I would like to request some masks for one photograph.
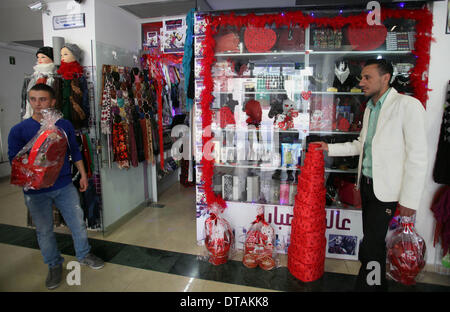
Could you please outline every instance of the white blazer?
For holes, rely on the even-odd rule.
[[[389,202],[397,201],[405,207],[416,210],[419,208],[421,197],[424,187],[427,165],[427,144],[425,126],[425,110],[420,101],[410,96],[399,94],[393,87],[385,100],[381,109],[372,143],[372,170],[374,191],[375,195],[380,201]],[[332,144],[328,145],[328,156],[350,156],[359,155],[357,186],[359,190],[365,138],[369,121],[370,109],[366,107],[363,120],[363,126],[359,137],[352,142]]]

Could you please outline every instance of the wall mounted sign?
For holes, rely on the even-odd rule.
[[[71,14],[67,15],[55,16],[53,18],[53,29],[56,30],[66,29],[79,28],[84,28],[85,26],[85,13],[81,13],[77,14]]]

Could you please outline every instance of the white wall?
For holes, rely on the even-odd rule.
[[[83,66],[92,66],[91,41],[95,39],[95,0],[87,0],[80,4],[79,4],[74,1],[61,1],[48,3],[48,8],[51,12],[51,15],[42,14],[43,35],[44,46],[52,46],[52,37],[62,37],[65,39],[65,43],[72,43],[77,45],[84,52],[80,64]],[[52,21],[54,16],[72,14],[76,14],[79,13],[85,13],[85,27],[83,28],[66,29],[60,30],[54,30]],[[54,53],[58,53],[61,51],[54,51]]]
[[[30,10],[24,10],[23,8],[15,7],[0,8],[0,42],[24,41],[29,40],[42,40],[42,27],[41,14],[37,12],[33,12]]]
[[[8,176],[10,173],[10,167],[7,155],[8,146],[7,139],[11,127],[20,121],[21,93],[25,74],[33,74],[33,67],[36,63],[36,58],[35,54],[37,49],[12,44],[0,43],[0,73],[3,73],[0,77],[0,123],[2,146],[0,161],[3,157],[3,163],[0,163],[0,177]],[[11,65],[9,61],[10,56],[15,57],[15,65]]]
[[[440,185],[434,183],[432,176],[441,124],[447,86],[450,79],[450,60],[449,56],[450,46],[450,34],[445,34],[445,30],[447,17],[447,1],[434,2],[433,13],[433,37],[436,41],[431,43],[431,48],[429,74],[429,88],[433,90],[428,93],[429,97],[426,109],[429,165],[427,173],[427,178],[421,202],[421,207],[418,213],[416,221],[416,226],[419,234],[423,236],[426,242],[427,248],[427,264],[435,264],[435,250],[433,247],[433,243],[435,224],[434,217],[430,209],[433,196]]]
[[[122,48],[130,51],[134,51],[138,50],[140,42],[140,24],[138,21],[137,17],[121,9],[112,6],[106,2],[102,1],[95,1],[95,18],[96,22],[95,29],[95,37],[97,41]]]

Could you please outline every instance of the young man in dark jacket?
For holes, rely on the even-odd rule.
[[[89,266],[94,269],[101,269],[105,262],[89,252],[91,248],[88,242],[86,226],[83,219],[83,212],[81,208],[78,193],[72,182],[71,168],[69,154],[81,174],[80,191],[83,192],[87,189],[88,181],[81,154],[76,141],[74,127],[70,122],[64,119],[59,119],[55,124],[67,134],[68,146],[64,162],[58,177],[53,186],[37,190],[24,190],[25,203],[30,212],[31,216],[36,227],[36,232],[39,245],[44,261],[50,267],[46,282],[47,289],[54,289],[58,287],[62,279],[62,265],[64,261],[58,249],[53,229],[52,203],[58,208],[71,231],[77,258],[80,263]],[[42,110],[54,107],[56,102],[54,90],[45,84],[37,84],[29,90],[29,102],[33,109],[32,117],[24,120],[12,128],[8,137],[8,155],[10,162],[24,146],[34,137],[41,127]]]

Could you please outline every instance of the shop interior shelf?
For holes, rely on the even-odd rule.
[[[287,207],[293,208],[294,207],[293,205],[289,205],[281,204],[272,203],[256,202],[238,201],[233,201],[227,200],[226,203],[231,203],[248,204],[255,204],[269,206]]]
[[[285,171],[300,171],[300,168],[294,167],[280,167],[268,166],[260,165],[254,164],[256,165],[244,164],[215,164],[215,167],[219,168],[239,168],[256,169],[264,171],[287,170]]]
[[[276,52],[254,53],[249,53],[245,52],[239,53],[216,53],[215,56],[218,57],[225,57],[258,56],[276,56],[280,55],[282,56],[299,55],[330,54],[345,54],[363,55],[371,54],[369,55],[380,54],[386,55],[389,54],[395,54],[393,55],[399,54],[399,55],[412,53],[412,50],[375,50],[365,51],[343,50],[334,50],[326,51],[310,50],[305,51],[290,52]]]
[[[249,129],[244,127],[236,128],[222,128],[215,126],[211,126],[211,130],[215,132],[221,131],[225,131],[244,132],[248,132],[252,131],[261,132],[275,132],[284,133],[299,134],[299,130],[281,130],[277,128],[265,128],[253,129]]]
[[[325,172],[334,173],[346,173],[355,174],[357,173],[357,169],[345,169],[347,170],[337,169],[325,168]]]
[[[349,95],[360,96],[364,96],[364,92],[344,92],[324,91],[311,91],[311,94],[322,95]],[[265,90],[257,91],[247,91],[243,92],[244,96],[246,94],[250,95],[251,94],[259,95],[257,94],[286,94],[286,90],[282,89],[284,90],[273,90],[269,91]],[[234,91],[214,91],[212,95],[229,94],[233,92]],[[301,91],[298,91],[292,93],[294,94],[302,94],[305,90]]]
[[[348,135],[358,135],[361,133],[359,132],[353,131],[355,132],[347,131],[349,132],[341,131],[336,131],[331,130],[327,131],[311,131],[308,133],[312,134],[317,135],[315,134],[333,135],[337,134]]]

